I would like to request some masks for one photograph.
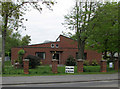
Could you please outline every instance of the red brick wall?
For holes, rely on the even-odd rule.
[[[14,59],[15,61],[18,57],[18,52],[19,50],[24,48],[24,49],[26,52],[24,56],[25,57],[28,55],[35,55],[36,52],[45,52],[46,54],[46,56],[44,60],[40,60],[44,63],[42,64],[51,64],[52,58],[52,53],[49,51],[62,51],[59,56],[60,56],[60,64],[65,64],[65,62],[70,55],[72,55],[75,59],[76,57],[76,52],[78,52],[77,46],[77,42],[73,40],[63,36],[60,36],[60,42],[53,42],[44,44],[40,44],[27,46],[22,48],[23,47],[19,48],[12,48],[11,50],[11,54],[12,64],[14,63]],[[100,62],[102,55],[101,53],[97,53],[96,51],[90,50],[85,50],[86,53],[87,51],[87,60],[91,61],[90,62],[94,59],[95,59],[99,62]],[[59,46],[59,48],[51,48],[51,44],[58,44]]]
[[[15,59],[16,61],[18,58],[18,51],[23,48],[12,48],[11,51],[11,61],[13,65]]]
[[[60,47],[65,48],[77,48],[77,41],[71,39],[63,36],[60,36]]]
[[[50,49],[52,48],[24,48],[25,52],[26,52],[24,56],[25,57],[28,55],[35,55],[36,52],[45,52],[46,54],[46,58],[45,56],[46,59],[41,61],[43,61],[43,64],[51,64],[52,56],[50,52]],[[15,61],[18,57],[18,51],[23,48],[12,48],[12,53],[11,51],[12,55],[11,53],[12,57],[11,55],[12,63],[13,65],[14,59]]]
[[[65,49],[59,50],[61,49],[55,49],[57,50],[50,48],[24,48],[24,49],[26,52],[24,56],[25,57],[28,55],[35,55],[36,52],[45,52],[46,54],[46,56],[44,60],[40,60],[44,63],[42,64],[51,64],[52,58],[52,53],[49,51],[62,51],[64,52],[60,53],[60,64],[65,64],[66,59],[71,55],[75,58],[76,58],[76,55],[77,49]],[[87,60],[91,61],[90,62],[94,59],[95,59],[99,62],[101,59],[101,54],[100,54],[95,51],[89,51],[91,50],[85,52],[87,52]],[[18,58],[18,53],[17,55],[18,51],[22,48],[12,48],[12,56],[11,57],[12,59],[12,65],[14,61],[13,60],[14,60]]]
[[[84,52],[87,52],[87,60],[89,60],[91,64],[92,60],[96,59],[95,60],[100,64],[100,62],[102,57],[102,53],[98,53],[97,51],[91,50],[87,50]]]

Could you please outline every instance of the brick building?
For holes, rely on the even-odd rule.
[[[39,57],[40,57],[41,60],[43,64],[51,64],[52,59],[56,58],[59,62],[59,64],[65,64],[67,58],[71,55],[75,58],[77,57],[78,48],[77,47],[77,41],[74,40],[69,38],[62,35],[60,35],[56,40],[55,42],[44,43],[40,44],[30,45],[22,47],[16,47],[11,49],[11,54],[12,64],[14,63],[14,59],[15,61],[18,57],[18,52],[20,49],[24,49],[25,50],[25,54],[24,57],[26,57],[28,55],[35,55]],[[96,51],[90,50],[85,50],[85,57],[86,59],[84,60],[89,60],[90,62],[94,59],[96,59],[98,62],[99,63],[101,59],[102,55],[101,53],[97,53]]]

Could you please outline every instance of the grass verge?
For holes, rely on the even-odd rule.
[[[33,69],[29,69],[29,73],[31,74],[26,75],[25,73],[24,75],[23,69],[16,69],[13,67],[12,66],[10,62],[8,61],[6,62],[5,63],[5,70],[2,75],[3,76],[5,77],[10,76],[47,76],[52,75],[50,76],[55,75],[76,75],[85,74],[83,75],[88,74],[111,74],[116,73],[118,72],[113,69],[114,68],[109,68],[107,65],[107,72],[105,73],[100,72],[100,66],[84,66],[84,72],[82,73],[77,73],[77,66],[75,66],[74,70],[74,74],[69,74],[65,73],[65,66],[59,67],[58,68],[58,73],[57,74],[53,74],[52,72],[52,68],[49,66],[38,66],[37,68]]]

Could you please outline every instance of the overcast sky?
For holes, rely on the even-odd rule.
[[[28,19],[28,21],[23,24],[25,25],[27,29],[26,31],[22,30],[22,36],[25,36],[26,34],[31,36],[31,44],[37,44],[42,43],[47,40],[51,41],[55,41],[57,37],[61,34],[62,34],[62,31],[66,32],[66,28],[61,24],[64,23],[64,15],[68,14],[71,10],[72,8],[75,4],[75,0],[55,0],[57,1],[57,5],[56,3],[52,8],[53,8],[53,11],[48,10],[50,9],[44,8],[43,9],[42,13],[41,13],[36,10],[32,9],[31,11],[27,12],[26,11],[26,15],[24,17]],[[99,0],[102,1],[109,1],[107,0]],[[110,0],[113,1],[120,1],[118,0]]]
[[[31,44],[36,44],[44,42],[46,40],[55,41],[57,37],[61,34],[62,34],[62,31],[66,31],[66,29],[61,23],[65,22],[64,21],[64,15],[66,15],[71,10],[74,5],[74,0],[56,0],[57,2],[57,4],[53,6],[53,11],[51,11],[46,8],[43,9],[42,13],[38,12],[38,11],[33,9],[30,11],[26,13],[25,18],[26,18],[29,20],[23,24],[27,27],[27,30],[26,31],[22,30],[22,34],[23,36],[26,35],[26,34],[31,36]]]

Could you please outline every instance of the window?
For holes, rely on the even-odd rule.
[[[84,58],[86,61],[87,57],[87,53],[84,53],[84,57],[86,58]],[[76,54],[76,59],[78,59],[78,51]]]
[[[41,59],[45,59],[45,52],[36,52],[36,56],[40,58]]]
[[[54,48],[54,44],[51,44],[51,48]]]
[[[57,43],[56,46],[57,49],[59,47]]]

